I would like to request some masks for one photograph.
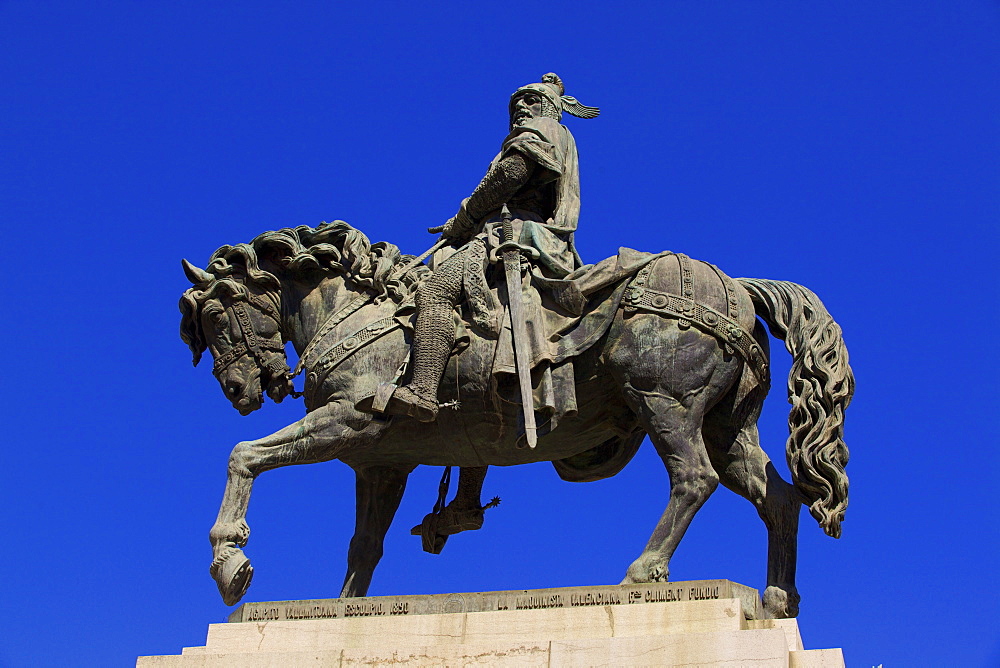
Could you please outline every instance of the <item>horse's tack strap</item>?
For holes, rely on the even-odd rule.
[[[317,390],[330,372],[352,354],[374,340],[402,326],[394,316],[388,316],[361,328],[338,342],[325,352],[320,360],[309,372],[306,378],[306,394],[310,395]]]
[[[331,315],[306,347],[297,364],[295,370],[291,373],[294,379],[305,367],[311,363],[311,359],[316,349],[333,329],[351,315],[357,311],[371,300],[373,296],[364,292],[345,306]]]
[[[260,365],[270,369],[274,372],[279,372],[284,366],[283,356],[284,352],[284,347],[279,334],[271,339],[260,339],[255,333],[248,313],[241,303],[238,302],[231,306],[242,334],[242,340],[227,352],[215,359],[213,374],[218,375],[233,362],[249,352],[257,361]],[[263,358],[263,350],[282,353],[282,360],[274,359],[268,362]],[[264,311],[268,316],[277,320],[278,316],[271,306]],[[262,300],[252,302],[259,308],[263,308],[265,304]]]
[[[270,317],[277,322],[281,323],[281,316],[278,307],[270,300],[261,298],[253,294],[248,294],[244,297],[249,303],[257,307],[261,312]]]
[[[732,346],[749,365],[758,380],[765,385],[769,383],[768,365],[763,352],[750,333],[743,329],[737,321],[687,296],[678,296],[650,289],[645,284],[650,272],[646,270],[654,263],[650,263],[640,271],[632,282],[623,300],[626,309],[638,309],[664,314],[678,319],[678,323],[683,329],[692,325],[714,336],[724,345]],[[687,293],[686,286],[691,283],[682,283],[682,290]],[[682,277],[691,275],[684,272],[682,260]]]
[[[734,281],[728,275],[724,273],[716,266],[712,264],[707,265],[713,270],[725,289],[727,302],[728,314],[731,320],[738,321],[739,313],[739,304]],[[730,345],[726,344],[725,349],[727,353],[732,353],[733,349]]]
[[[246,354],[250,349],[245,342],[241,341],[226,353],[218,357],[215,361],[213,368],[215,375],[219,373],[235,360]],[[279,342],[271,341],[265,341],[259,347],[263,349],[278,353],[284,353],[284,346]],[[274,370],[279,370],[282,363],[278,360],[276,360],[266,365]]]

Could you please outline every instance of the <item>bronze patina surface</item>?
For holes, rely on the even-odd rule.
[[[234,408],[245,414],[262,407],[264,394],[279,402],[291,393],[297,372],[303,373],[306,417],[268,436],[237,444],[230,455],[227,485],[217,520],[210,532],[214,558],[210,570],[227,605],[243,598],[254,572],[243,551],[250,534],[246,514],[254,479],[271,468],[341,459],[357,472],[357,517],[341,597],[365,596],[410,472],[418,465],[461,466],[457,496],[446,505],[447,472],[438,504],[415,530],[427,551],[439,553],[450,535],[483,526],[482,484],[489,466],[550,461],[564,480],[590,482],[618,474],[648,435],[669,472],[669,501],[645,548],[625,571],[623,585],[667,582],[669,561],[696,512],[720,484],[753,502],[768,531],[768,568],[762,606],[770,616],[795,616],[799,608],[795,577],[799,508],[804,504],[826,533],[838,538],[848,499],[843,420],[855,386],[840,328],[813,292],[792,282],[730,277],[716,266],[674,252],[644,253],[627,249],[597,264],[583,265],[572,243],[579,213],[578,151],[561,115],[594,118],[598,112],[565,95],[560,78],[549,74],[512,95],[510,130],[482,183],[443,227],[438,251],[428,267],[341,221],[266,232],[246,243],[218,248],[205,269],[183,262],[192,287],[183,294],[181,334],[197,361],[207,349],[215,359],[214,374]],[[771,381],[766,325],[793,356],[787,387],[791,409],[786,453],[793,482],[784,481],[760,446],[756,422]],[[283,345],[291,342],[301,359],[294,374],[287,365]],[[536,423],[537,447],[531,447],[526,415]]]

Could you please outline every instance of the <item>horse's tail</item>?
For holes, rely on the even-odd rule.
[[[792,407],[789,417],[790,434],[786,446],[786,454],[794,485],[804,497],[812,515],[828,535],[838,538],[848,501],[848,479],[844,469],[850,456],[843,439],[844,412],[851,400],[855,384],[840,326],[833,319],[817,296],[805,287],[791,282],[741,278],[739,282],[749,293],[758,316],[766,322],[773,336],[783,341],[794,359],[788,381],[788,397]]]

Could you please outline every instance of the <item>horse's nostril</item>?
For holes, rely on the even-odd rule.
[[[241,390],[241,384],[236,382],[229,382],[226,386],[226,391],[230,397],[234,398],[238,396]]]

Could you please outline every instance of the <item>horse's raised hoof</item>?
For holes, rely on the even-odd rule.
[[[792,618],[797,617],[799,610],[799,605],[800,597],[793,586],[789,591],[775,586],[768,586],[765,590],[762,596],[762,601],[764,609],[774,618]]]
[[[249,587],[253,576],[253,568],[249,560],[241,550],[233,549],[221,563],[212,563],[211,573],[216,582],[225,604],[229,606],[237,604],[245,594]]]

